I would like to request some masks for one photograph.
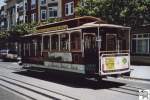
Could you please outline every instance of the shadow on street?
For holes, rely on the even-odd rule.
[[[76,75],[68,74],[67,72],[67,74],[63,72],[47,72],[49,73],[43,72],[39,72],[27,71],[24,71],[20,72],[15,72],[15,73],[26,76],[39,79],[47,81],[56,83],[72,87],[79,88],[84,88],[95,89],[95,90],[99,89],[103,89],[116,88],[124,85],[126,84],[115,82],[103,80],[100,82],[95,81],[86,79],[84,77]]]

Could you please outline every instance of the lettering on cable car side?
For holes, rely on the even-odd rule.
[[[67,63],[69,64],[65,63],[61,63],[53,62],[45,61],[44,64],[45,67],[51,69],[61,70],[73,72],[82,73],[84,74],[85,72],[85,66],[83,65],[75,64],[71,64]]]

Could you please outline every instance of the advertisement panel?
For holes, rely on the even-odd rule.
[[[124,56],[120,55],[104,55],[106,56],[102,56],[101,60],[102,66],[102,70],[105,72],[113,71],[118,70],[129,68],[129,56],[123,55]]]

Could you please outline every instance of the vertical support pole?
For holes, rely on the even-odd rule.
[[[82,41],[82,31],[80,29],[80,49],[82,53],[82,46],[83,48]]]
[[[129,70],[131,68],[130,65],[131,65],[130,54],[130,45],[131,47],[130,42],[130,38],[131,40],[130,33],[131,35],[130,31],[131,33],[131,28],[130,28],[128,33],[129,37],[129,44],[128,42],[129,46]],[[137,40],[136,39],[136,41],[137,41]],[[137,50],[137,49],[136,48],[136,50]]]
[[[101,44],[100,31],[100,26],[98,26],[98,40],[97,38],[98,46],[98,55],[99,67],[99,76],[101,73],[101,66],[102,68],[101,63],[101,54],[100,56],[101,51],[100,53]]]
[[[25,55],[25,42],[23,46],[24,50],[24,57]]]
[[[69,53],[71,50],[71,33],[67,33],[69,34],[69,42],[68,40],[69,44],[68,42]]]
[[[37,46],[37,42],[36,40],[34,44],[35,46],[35,55],[36,57]]]
[[[82,57],[84,57],[84,48],[85,50],[84,41],[84,34],[82,30],[82,51],[83,49],[82,53]]]
[[[59,44],[58,42],[59,46],[59,52],[60,50],[60,33],[58,36]]]
[[[44,36],[42,34],[42,36],[41,39],[42,37],[41,42],[41,55],[42,57],[43,49],[43,40]]]
[[[21,45],[22,44],[18,43],[19,52],[19,56],[21,56]]]
[[[49,37],[49,46],[50,48],[49,47],[51,53],[51,34]]]
[[[117,51],[119,54],[120,48],[120,40],[117,40]]]
[[[29,57],[31,54],[30,47],[30,43],[28,44],[29,48],[28,46],[29,50]]]
[[[131,31],[131,27],[129,30],[128,36],[129,34],[129,55],[130,53],[130,46],[131,46],[130,42],[131,36],[130,38]],[[137,49],[136,48],[136,50],[137,50]]]
[[[100,46],[102,45],[100,44],[100,28],[98,27],[98,52],[99,52],[99,54],[100,54],[100,48],[101,48]],[[100,56],[100,55],[99,55]]]

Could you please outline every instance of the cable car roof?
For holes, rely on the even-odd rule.
[[[102,28],[100,27],[109,28],[122,28],[126,29],[127,28],[131,28],[129,27],[119,25],[111,24],[98,24],[94,22],[90,23],[87,23],[80,26],[80,28],[84,28],[93,27],[98,27]]]
[[[59,32],[65,32],[70,31],[83,29],[88,28],[95,28],[93,27],[97,28],[95,27],[104,28],[113,28],[128,29],[131,27],[127,27],[119,25],[109,24],[105,23],[100,19],[94,17],[88,16],[83,16],[85,17],[81,17],[72,19],[59,22],[49,24],[36,27],[40,29],[41,28],[49,27],[47,28],[59,25],[65,25],[66,22],[69,23],[67,22],[81,20],[85,19],[88,20],[86,19],[90,20],[91,18],[91,23],[90,21],[86,23],[86,22],[83,24],[78,25],[80,26],[70,27],[66,28],[66,29],[51,31],[43,32],[39,32],[25,35],[22,37],[27,37],[31,36],[42,35],[51,33],[55,33],[57,34]]]

